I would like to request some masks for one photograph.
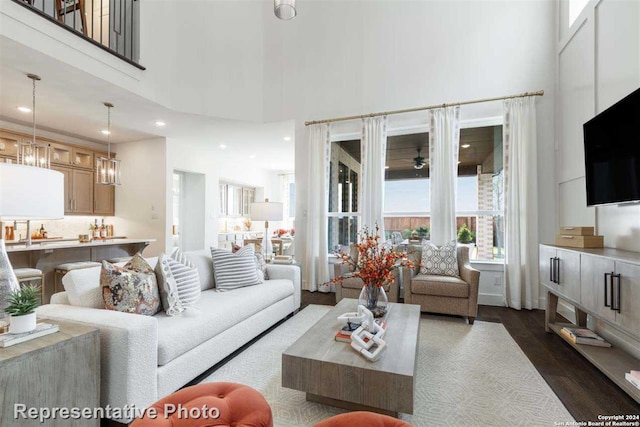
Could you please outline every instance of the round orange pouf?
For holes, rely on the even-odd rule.
[[[396,418],[376,413],[361,411],[356,411],[337,415],[314,425],[314,427],[412,427],[412,425]]]
[[[219,382],[195,385],[178,391],[148,407],[143,418],[136,419],[130,427],[206,427],[213,426],[246,427],[273,427],[272,410],[262,395],[250,387],[240,384]]]

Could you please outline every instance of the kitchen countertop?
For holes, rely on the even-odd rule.
[[[64,239],[45,242],[43,241],[35,240],[30,247],[26,247],[23,243],[14,245],[12,244],[6,246],[7,253],[18,252],[48,250],[75,248],[94,247],[116,245],[120,245],[140,243],[146,243],[155,242],[157,239],[145,239],[123,238],[115,238],[107,240],[97,240],[87,243],[80,243],[77,239],[71,240]]]

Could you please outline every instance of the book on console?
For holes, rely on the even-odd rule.
[[[59,330],[59,326],[54,324],[46,323],[39,323],[33,331],[23,333],[19,334],[6,333],[0,334],[0,347],[2,348],[7,347],[24,342],[34,339],[57,332]]]
[[[570,341],[576,344],[580,344],[603,347],[611,347],[611,344],[598,335],[594,332],[588,329],[584,328],[576,328],[564,327],[560,329],[560,333]]]

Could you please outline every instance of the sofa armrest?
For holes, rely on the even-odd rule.
[[[469,307],[477,313],[479,286],[480,271],[474,269],[468,261],[467,261],[459,265],[460,269],[460,276],[462,280],[469,284]]]
[[[352,272],[350,264],[346,263],[337,263],[335,264],[334,265],[334,278],[338,278]]]
[[[157,400],[158,334],[158,326],[157,319],[151,316],[132,314],[108,310],[56,304],[49,304],[37,308],[37,317],[45,317],[53,320],[68,321],[86,324],[100,329],[101,369],[101,406],[121,407],[134,405],[138,408],[145,408]]]
[[[295,265],[279,265],[269,264],[266,268],[269,279],[283,279],[292,280],[294,287],[294,304],[296,310],[300,308],[301,300],[301,277],[300,268]]]
[[[404,290],[404,302],[411,305],[412,301],[411,281],[417,274],[419,267],[413,268],[408,267],[404,265],[401,269],[402,279],[402,283]]]

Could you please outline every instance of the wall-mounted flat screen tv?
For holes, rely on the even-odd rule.
[[[585,155],[587,206],[640,201],[640,88],[596,116],[583,125]]]

